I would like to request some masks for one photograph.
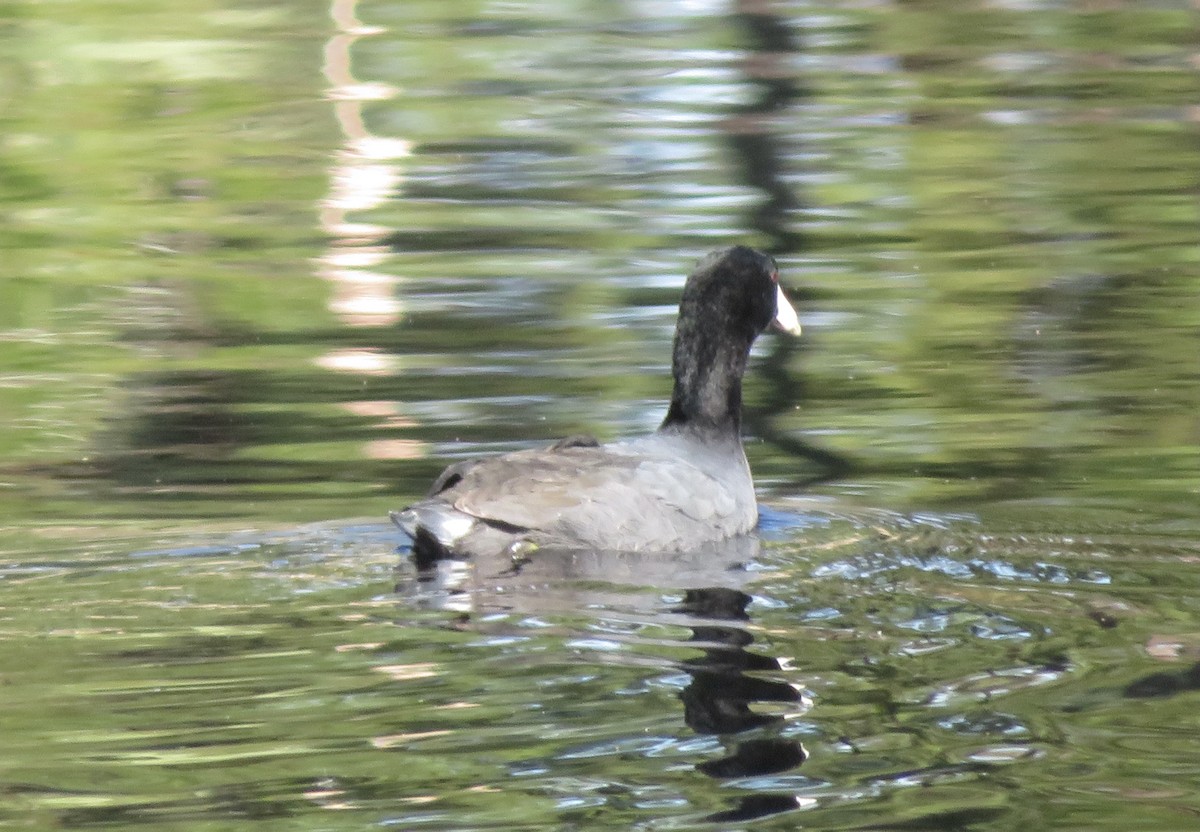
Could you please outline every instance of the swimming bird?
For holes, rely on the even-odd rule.
[[[754,340],[771,325],[796,336],[801,332],[798,317],[780,287],[777,265],[771,257],[742,245],[710,253],[698,263],[684,284],[673,345],[673,392],[668,410],[659,428],[651,435],[601,444],[589,436],[569,437],[546,447],[457,462],[444,470],[423,499],[389,516],[410,537],[417,566],[427,566],[440,559],[501,555],[517,561],[541,549],[588,549],[639,552],[681,552],[749,533],[757,523],[758,514],[752,478],[741,440],[742,379]]]

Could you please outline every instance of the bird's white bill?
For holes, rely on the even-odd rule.
[[[781,287],[777,286],[777,308],[776,315],[773,321],[774,326],[788,334],[801,335],[801,326],[795,311],[785,296]]]

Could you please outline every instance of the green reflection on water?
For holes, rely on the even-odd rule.
[[[82,4],[66,20],[42,9],[23,22],[15,66],[29,87],[4,117],[10,128],[4,302],[7,432],[3,442],[13,517],[314,517],[372,513],[415,493],[447,454],[589,430],[608,436],[646,429],[666,394],[667,329],[679,275],[699,250],[791,224],[803,248],[779,254],[808,314],[834,316],[799,347],[773,343],[769,374],[749,380],[752,430],[773,443],[751,449],[764,482],[787,494],[840,456],[858,479],[883,483],[877,499],[894,505],[1048,495],[1190,501],[1200,482],[1189,452],[1196,440],[1196,209],[1186,171],[1197,169],[1179,83],[1188,72],[1170,10],[1124,15],[912,12],[894,17],[847,13],[861,33],[820,48],[805,90],[749,78],[741,104],[718,69],[738,71],[738,54],[717,52],[692,75],[611,75],[646,96],[640,105],[593,74],[600,67],[671,64],[691,44],[793,44],[799,21],[766,17],[744,30],[687,19],[659,32],[628,19],[634,38],[594,34],[595,20],[518,19],[477,28],[434,7],[405,8],[414,33],[399,25],[351,41],[361,77],[403,92],[353,105],[369,137],[402,140],[412,151],[384,161],[397,196],[344,216],[381,230],[382,250],[318,231],[318,204],[332,200],[329,159],[349,123],[323,99],[334,70],[315,63],[328,29],[320,7],[286,21],[272,10],[212,9],[185,23],[168,13],[128,19]],[[338,287],[316,279],[314,260],[366,252],[409,314],[363,329],[337,313]],[[885,94],[825,57],[862,54],[901,43],[889,76],[904,90]],[[781,215],[746,214],[755,192],[728,181],[730,152]],[[757,145],[727,141],[725,117],[770,116]],[[661,308],[648,327],[611,325],[647,302]],[[1091,36],[1112,30],[1122,37],[1090,64]],[[562,109],[583,86],[594,95],[582,120]],[[714,231],[709,241],[673,221],[692,214]],[[518,88],[485,84],[506,66]],[[715,97],[693,102],[688,91],[709,84]],[[546,41],[546,32],[573,46],[571,58]],[[781,179],[818,170],[819,182]],[[369,175],[352,166],[331,176]]]

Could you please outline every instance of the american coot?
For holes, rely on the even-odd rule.
[[[539,548],[594,549],[640,552],[681,552],[749,532],[757,522],[756,496],[740,436],[741,381],[754,339],[771,324],[792,335],[801,332],[797,316],[779,286],[775,260],[752,249],[740,246],[713,252],[700,261],[686,282],[680,304],[673,351],[674,390],[666,417],[655,434],[601,445],[589,436],[570,437],[545,448],[515,452],[452,464],[435,480],[426,498],[390,516],[413,541],[413,555],[420,566],[451,557],[510,555],[517,560]]]

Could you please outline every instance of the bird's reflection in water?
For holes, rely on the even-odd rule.
[[[800,742],[785,735],[786,716],[805,711],[807,703],[801,689],[779,678],[784,669],[779,659],[750,650],[754,642],[748,609],[753,597],[746,591],[759,573],[746,567],[759,555],[760,540],[751,536],[707,549],[669,556],[611,552],[544,552],[516,563],[507,558],[471,563],[440,562],[418,572],[417,580],[397,587],[420,605],[460,613],[456,627],[504,627],[497,612],[571,621],[584,609],[603,619],[608,609],[623,621],[639,620],[648,625],[673,629],[683,625],[689,632],[686,643],[701,650],[696,657],[672,664],[672,671],[682,670],[691,678],[680,693],[685,724],[697,734],[720,738],[727,754],[698,763],[695,768],[704,775],[747,790],[728,808],[705,819],[714,822],[745,821],[799,808],[802,800],[761,779],[780,775],[802,765],[807,755]],[[664,593],[672,593],[681,600],[664,604]],[[640,650],[636,638],[621,649]]]
[[[779,660],[747,650],[754,638],[743,625],[750,620],[746,610],[752,597],[739,589],[715,587],[688,590],[676,611],[712,623],[692,624],[692,641],[703,645],[702,656],[682,663],[692,682],[681,692],[685,722],[694,732],[728,737],[729,755],[700,763],[696,769],[713,778],[724,779],[776,775],[800,766],[808,756],[799,741],[780,736],[761,736],[765,732],[777,731],[784,721],[782,715],[758,713],[751,708],[752,703],[786,703],[802,706],[803,693],[791,684],[753,674],[781,671]],[[737,805],[706,819],[715,822],[744,821],[798,808],[800,803],[794,795],[783,793],[757,793],[742,797]],[[738,736],[753,733],[752,737]]]

